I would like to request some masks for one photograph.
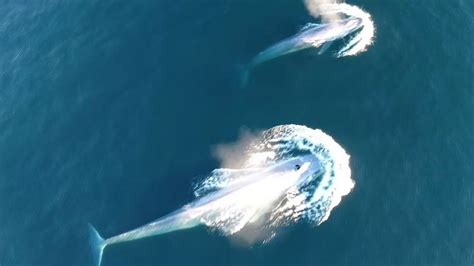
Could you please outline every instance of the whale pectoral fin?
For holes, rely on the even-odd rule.
[[[318,52],[318,55],[320,55],[327,51],[329,47],[330,47],[333,42],[331,41],[327,41],[329,42],[326,42],[323,44]]]

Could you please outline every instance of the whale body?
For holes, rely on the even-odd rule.
[[[359,29],[363,26],[362,18],[352,17],[345,19],[339,20],[323,24],[310,24],[302,29],[300,32],[269,47],[258,54],[251,62],[249,66],[251,68],[262,63],[290,53],[296,52],[311,47],[321,47],[320,54],[324,52],[328,48],[332,41],[338,40]]]
[[[253,221],[260,219],[271,210],[281,197],[291,188],[317,173],[321,170],[321,162],[312,154],[287,159],[266,167],[246,169],[217,169],[228,173],[225,184],[223,183],[213,191],[206,193],[194,201],[171,213],[157,220],[127,232],[106,239],[102,238],[92,225],[89,224],[95,264],[100,266],[104,247],[114,244],[139,239],[194,227],[199,225],[219,222],[224,223],[229,223],[227,234],[232,234],[237,232]],[[231,216],[227,219],[221,213],[229,213],[229,210],[233,210],[237,213],[241,210],[242,216]]]
[[[240,81],[242,87],[246,86],[249,78],[250,71],[256,66],[279,57],[285,55],[309,48],[320,48],[318,54],[322,54],[329,48],[333,41],[344,38],[346,36],[364,27],[364,20],[358,17],[350,17],[350,18],[338,20],[329,23],[321,24],[310,23],[304,27],[296,34],[283,40],[282,40],[262,51],[256,56],[250,62],[243,70],[241,74]],[[343,48],[344,51],[349,48]],[[350,43],[350,47],[354,44]]]

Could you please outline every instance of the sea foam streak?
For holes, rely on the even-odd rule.
[[[282,125],[264,131],[247,143],[237,145],[234,150],[239,158],[239,169],[219,168],[194,186],[195,200],[172,213],[155,221],[135,229],[104,240],[91,225],[91,239],[96,262],[99,266],[104,248],[109,245],[194,227],[200,225],[204,225],[225,235],[240,237],[248,242],[265,242],[275,236],[281,227],[297,222],[306,221],[314,225],[318,225],[326,220],[334,207],[338,205],[342,197],[350,192],[354,185],[349,166],[349,157],[342,147],[335,142],[332,138],[321,131],[295,125]],[[223,160],[236,159],[235,155],[231,157],[227,156]]]

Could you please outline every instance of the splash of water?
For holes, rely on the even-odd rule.
[[[367,50],[367,49],[373,42],[375,34],[375,26],[370,14],[362,9],[356,6],[331,0],[305,0],[305,4],[310,14],[316,18],[320,18],[324,22],[330,22],[342,19],[342,15],[349,17],[356,17],[362,19],[363,23],[363,27],[349,40],[347,44],[336,53],[337,57],[351,56],[356,55]]]
[[[248,239],[248,228],[254,228],[250,242],[260,241],[265,242],[275,236],[283,226],[305,221],[313,225],[318,225],[327,220],[333,208],[339,204],[342,197],[346,195],[351,191],[355,184],[351,177],[351,171],[349,167],[349,156],[342,147],[329,136],[320,130],[296,125],[282,125],[267,130],[256,136],[254,140],[239,147],[244,160],[238,173],[222,169],[215,170],[206,178],[194,185],[195,197],[200,198],[238,181],[241,176],[245,176],[245,172],[259,171],[289,159],[313,154],[321,164],[321,171],[308,176],[304,181],[292,183],[282,192],[277,201],[271,202],[271,206],[267,206],[265,218],[258,221],[252,220],[258,208],[252,203],[279,189],[277,185],[267,184],[263,191],[255,191],[245,196],[241,201],[248,201],[248,204],[239,202],[213,213],[212,217],[201,221],[206,225],[227,235],[241,235]]]
[[[313,17],[317,18],[321,17],[321,21],[325,23],[329,23],[337,20],[341,20],[342,18],[341,14],[333,12],[327,13],[323,12],[325,11],[324,9],[326,5],[331,4],[337,4],[338,2],[339,1],[329,0],[304,0],[304,3],[308,11]]]

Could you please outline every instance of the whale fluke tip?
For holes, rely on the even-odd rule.
[[[103,251],[106,245],[105,243],[104,245],[104,240],[93,226],[90,223],[88,224],[89,228],[89,240],[92,247],[92,252],[94,263],[94,265],[100,266],[102,258]]]

